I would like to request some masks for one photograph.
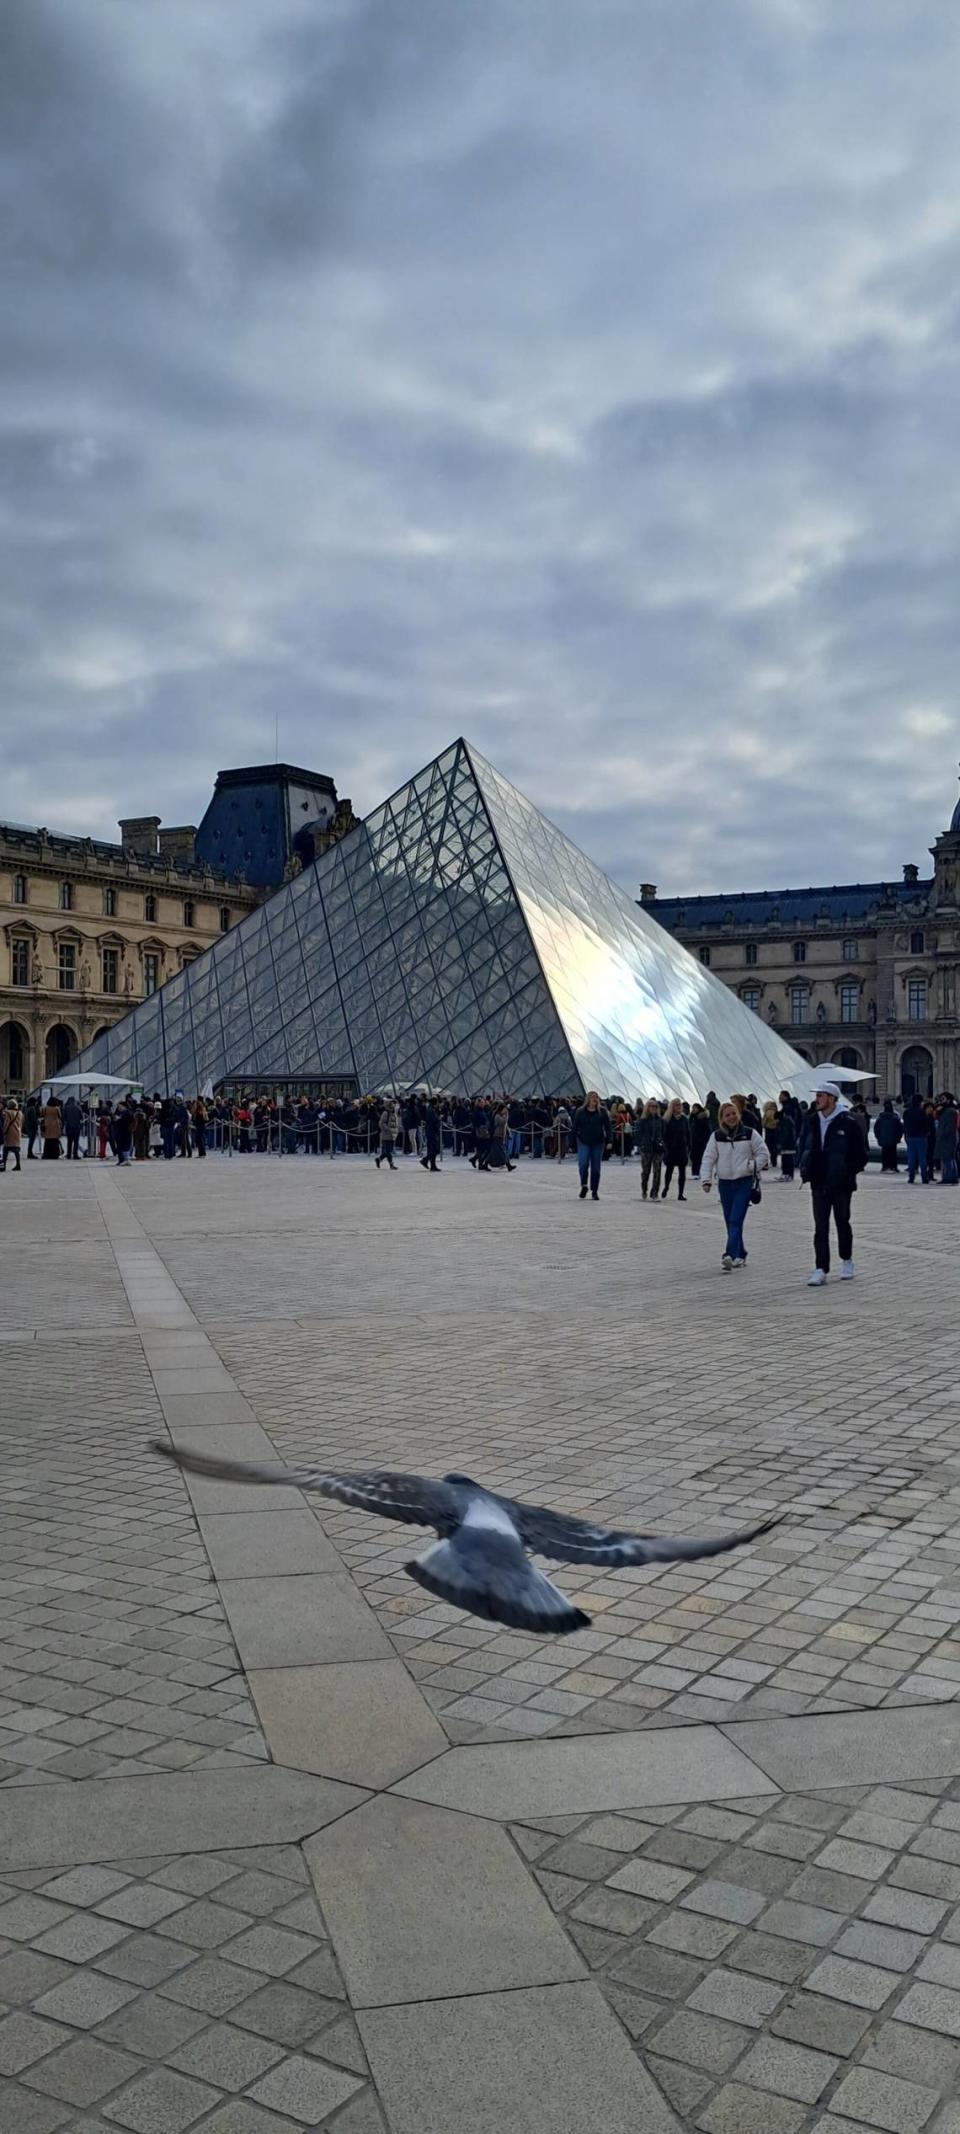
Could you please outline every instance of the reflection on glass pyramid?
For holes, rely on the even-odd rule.
[[[354,1077],[360,1091],[420,1084],[457,1093],[575,1094],[594,1087],[603,1094],[703,1096],[709,1088],[773,1093],[804,1066],[798,1055],[611,881],[474,749],[461,739],[359,826],[83,1052],[75,1069],[126,1076],[152,1091],[195,1091],[226,1078],[262,1075]]]

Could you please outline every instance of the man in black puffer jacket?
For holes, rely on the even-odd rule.
[[[866,1161],[866,1146],[862,1130],[834,1084],[824,1080],[816,1085],[815,1106],[805,1117],[799,1152],[801,1181],[811,1186],[815,1227],[815,1269],[807,1286],[821,1286],[826,1282],[830,1264],[829,1230],[831,1214],[835,1222],[841,1262],[841,1279],[850,1279],[854,1276],[852,1227],[850,1218],[851,1198]]]
[[[601,1106],[598,1093],[592,1089],[587,1095],[584,1103],[576,1112],[574,1123],[580,1181],[579,1198],[586,1199],[588,1189],[588,1173],[592,1198],[596,1201],[599,1197],[599,1185],[604,1150],[610,1135],[610,1122],[608,1113]]]

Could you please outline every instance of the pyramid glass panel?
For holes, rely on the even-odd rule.
[[[476,751],[459,740],[347,836],[79,1055],[78,1071],[129,1074],[160,1093],[258,1072],[354,1076],[362,1091],[413,1082],[464,1094],[508,1088],[517,1094],[568,1095],[596,1086],[602,1094],[703,1096],[709,1087],[772,1094],[804,1064],[788,1045],[684,950]]]

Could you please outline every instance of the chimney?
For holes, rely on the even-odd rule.
[[[917,883],[919,875],[918,865],[911,863],[905,863],[903,866],[903,880],[905,884],[913,884]]]
[[[161,858],[174,865],[183,864],[192,866],[196,863],[195,844],[197,833],[196,826],[185,825],[160,830],[158,834],[158,845]]]
[[[640,895],[638,901],[642,904],[650,902],[656,899],[657,893],[657,885],[647,882],[640,884]]]
[[[118,824],[123,850],[130,855],[138,857],[156,857],[158,850],[158,836],[161,818],[149,815],[149,817],[121,819]]]

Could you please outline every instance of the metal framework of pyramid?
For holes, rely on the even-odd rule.
[[[151,1091],[195,1091],[224,1079],[260,1075],[355,1077],[361,1092],[412,1084],[461,1093],[574,1094],[594,1087],[603,1094],[703,1096],[708,1088],[773,1093],[805,1069],[798,1055],[636,904],[473,748],[459,739],[346,837],[82,1052],[76,1071],[127,1076]]]

